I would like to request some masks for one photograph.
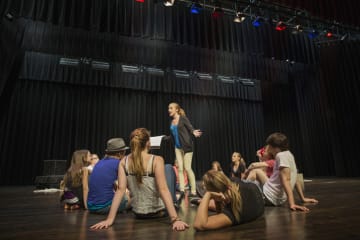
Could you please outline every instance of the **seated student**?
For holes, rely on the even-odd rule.
[[[234,178],[234,182],[229,179],[225,174],[219,171],[209,170],[203,177],[203,182],[206,189],[206,192],[201,201],[198,208],[194,222],[194,228],[197,230],[209,230],[222,228],[240,224],[252,221],[263,215],[264,211],[264,206],[263,197],[258,187],[254,183],[241,181],[239,178]],[[215,210],[217,214],[209,216],[208,211],[209,210]]]
[[[219,162],[217,161],[213,161],[211,164],[212,168],[210,169],[217,171],[221,171],[222,172],[223,171],[221,166]]]
[[[63,179],[61,185],[63,185],[64,191],[61,197],[60,201],[64,203],[64,209],[78,209],[85,206],[83,198],[85,191],[83,187],[83,180],[85,172],[87,172],[86,167],[87,163],[90,158],[90,152],[87,150],[76,150],[72,155],[70,166],[65,174]]]
[[[156,218],[169,216],[171,220],[172,229],[178,231],[182,231],[189,227],[187,223],[183,222],[178,216],[173,203],[175,192],[175,175],[171,165],[164,166],[164,161],[162,157],[149,154],[150,144],[150,134],[148,130],[144,128],[138,128],[131,133],[130,140],[131,153],[122,160],[119,165],[119,173],[118,175],[119,187],[114,196],[108,218],[90,227],[93,229],[98,229],[107,228],[113,224],[119,206],[122,198],[126,190],[127,185],[132,193],[132,210],[138,218]],[[174,182],[170,184],[167,182],[165,173],[171,171],[174,177]],[[167,185],[171,186],[171,194]]]
[[[89,171],[89,173],[91,173],[94,167],[99,160],[99,158],[97,154],[91,154],[89,162],[89,166],[88,164],[87,168]]]
[[[232,159],[230,171],[230,178],[232,178],[236,177],[240,179],[244,179],[245,175],[246,168],[246,164],[244,160],[239,152],[234,152],[232,155]]]
[[[125,155],[126,150],[128,148],[122,138],[112,138],[107,141],[107,147],[105,151],[106,154],[104,158],[99,161],[94,167],[89,180],[89,191],[87,199],[87,208],[91,213],[104,214],[108,214],[111,206],[114,195],[114,184],[118,177],[118,169],[120,161]],[[122,198],[120,206],[117,210],[119,211],[123,211],[131,207],[130,195],[127,193]]]
[[[307,203],[317,203],[318,201],[313,198],[306,198],[303,193],[301,185],[297,180],[297,168],[293,154],[289,150],[289,145],[287,137],[281,133],[273,133],[267,138],[266,143],[268,145],[266,151],[275,156],[275,164],[273,170],[273,174],[268,178],[263,170],[256,171],[256,178],[263,186],[262,188],[265,199],[265,205],[279,206],[288,201],[290,210],[294,210],[309,211],[309,209],[304,206],[296,205],[293,194],[293,188],[296,187],[296,189],[302,202]]]
[[[266,147],[263,147],[257,151],[257,155],[259,159],[259,162],[257,162],[251,163],[245,172],[245,178],[248,180],[252,180],[252,181],[256,180],[256,171],[265,171],[266,175],[268,178],[272,175],[275,162],[272,155],[266,151]]]
[[[82,180],[83,192],[83,196],[84,208],[87,209],[87,204],[89,188],[89,178],[92,171],[94,167],[99,160],[99,158],[97,154],[91,154],[88,163],[89,164],[87,167],[83,168],[83,176]]]
[[[190,202],[193,204],[198,204],[203,196],[205,194],[206,190],[204,186],[203,182],[197,182],[196,191],[197,191],[197,195],[196,197],[192,197],[190,198]],[[223,171],[219,162],[217,161],[213,161],[211,164],[211,170],[223,172]],[[200,197],[197,197],[198,196]]]

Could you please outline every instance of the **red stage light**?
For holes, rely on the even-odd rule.
[[[212,13],[212,17],[215,19],[217,19],[223,16],[224,14],[224,13],[221,7],[215,7]]]
[[[284,23],[280,21],[281,22],[278,22],[275,29],[278,31],[282,31],[286,29],[287,28],[285,24]]]
[[[326,35],[326,37],[330,38],[334,35],[330,32],[327,32]]]
[[[134,0],[137,2],[144,3],[146,1],[144,0]]]

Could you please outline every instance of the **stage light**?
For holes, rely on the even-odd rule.
[[[72,66],[76,67],[80,65],[80,60],[75,58],[67,58],[64,57],[60,58],[59,64],[61,65]]]
[[[145,0],[134,0],[137,2],[144,3]]]
[[[313,29],[308,33],[308,37],[311,39],[312,39],[316,38],[319,34],[319,32],[314,29]]]
[[[218,75],[217,78],[218,79],[222,82],[227,83],[233,84],[235,83],[235,79],[234,78],[230,76]]]
[[[145,67],[145,70],[151,75],[160,76],[164,76],[164,70],[160,69],[161,68],[151,67]]]
[[[132,73],[137,73],[141,72],[141,68],[137,66],[133,65],[129,65],[123,64],[121,66],[123,72]]]
[[[333,33],[329,31],[326,31],[325,35],[328,39],[329,38],[333,37]]]
[[[5,18],[10,21],[12,21],[14,17],[13,14],[12,14],[9,12],[5,14]]]
[[[343,34],[345,35],[341,36],[340,40],[343,41],[347,39],[348,39],[349,35],[350,34]]]
[[[197,2],[195,2],[191,4],[190,11],[192,14],[199,14],[202,9],[202,6]]]
[[[233,21],[237,23],[239,23],[243,22],[246,18],[246,16],[240,12],[237,12],[235,17]]]
[[[223,16],[224,14],[223,9],[220,7],[214,7],[213,14],[212,12],[212,17],[216,19]]]
[[[206,80],[213,80],[213,77],[208,73],[195,73],[198,75],[199,79]]]
[[[214,3],[214,9],[212,13],[212,17],[215,19],[222,17],[224,14],[224,12],[222,8],[221,7],[221,3],[219,3],[219,2],[215,0]]]
[[[252,23],[253,26],[256,27],[260,27],[264,21],[265,20],[261,17],[256,17],[256,18]]]
[[[275,29],[278,31],[283,31],[288,27],[281,21],[279,21],[276,25]]]
[[[292,33],[293,34],[297,34],[301,32],[303,32],[303,27],[301,25],[297,25],[293,28]]]
[[[173,6],[175,1],[176,0],[165,0],[164,3],[164,5],[168,7],[169,6]]]
[[[101,61],[91,61],[91,64],[92,68],[96,70],[109,71],[110,67],[110,63]]]
[[[190,78],[190,73],[188,71],[180,70],[173,70],[174,73],[177,78]]]
[[[247,86],[254,86],[255,84],[255,82],[251,79],[242,79],[241,77],[240,81],[242,85]]]

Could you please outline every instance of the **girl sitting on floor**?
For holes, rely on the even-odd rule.
[[[84,172],[88,172],[86,168],[88,161],[90,161],[90,154],[89,150],[78,150],[73,153],[69,169],[67,171],[64,176],[62,183],[64,190],[60,200],[64,205],[64,209],[78,209],[85,206],[83,200],[84,191],[83,186],[83,178]]]
[[[175,174],[171,165],[165,166],[164,161],[162,157],[149,154],[150,144],[150,134],[148,130],[144,128],[138,128],[131,133],[130,142],[131,154],[127,156],[120,162],[118,170],[118,178],[119,186],[114,196],[107,219],[96,224],[90,228],[97,229],[107,228],[113,224],[122,198],[128,186],[132,194],[132,210],[138,218],[149,219],[164,217],[168,216],[170,217],[172,229],[176,231],[182,231],[189,227],[187,223],[183,222],[178,216],[174,206],[176,182],[175,181]],[[168,174],[169,181],[166,179]],[[168,187],[170,185],[170,192]]]

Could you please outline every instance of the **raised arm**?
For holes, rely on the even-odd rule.
[[[189,225],[181,220],[178,216],[174,206],[172,198],[170,193],[168,189],[165,174],[164,161],[162,157],[158,156],[156,156],[154,160],[155,161],[154,166],[155,178],[157,186],[159,190],[160,196],[164,203],[170,217],[172,225],[172,229],[178,231],[182,231],[189,227]]]
[[[297,205],[295,203],[293,192],[290,182],[290,168],[286,167],[281,167],[280,170],[280,180],[284,189],[288,199],[289,207],[292,210],[298,210],[305,211],[309,211],[309,209],[303,206]]]
[[[101,229],[110,227],[113,223],[115,219],[116,215],[122,199],[125,193],[127,184],[127,181],[124,169],[125,167],[124,162],[126,161],[122,161],[119,163],[118,172],[118,182],[119,186],[114,195],[109,213],[106,220],[100,222],[92,226],[91,225],[91,229]]]
[[[202,134],[202,132],[198,129],[194,129],[194,128],[187,117],[183,116],[182,118],[185,126],[188,130],[190,132],[196,137],[200,137]]]

